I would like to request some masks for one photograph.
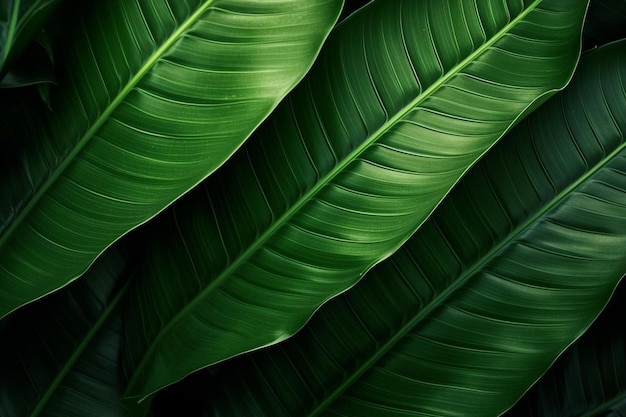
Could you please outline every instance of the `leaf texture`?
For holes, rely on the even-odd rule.
[[[611,409],[619,416],[620,403],[626,402],[626,330],[622,324],[625,311],[626,285],[624,278],[613,296],[609,305],[586,333],[558,359],[555,364],[527,394],[508,412],[502,417],[593,417],[611,415]]]
[[[142,275],[129,293],[125,338],[125,366],[131,376],[127,396],[138,400],[202,367],[243,352],[279,342],[296,332],[322,303],[353,285],[370,267],[395,251],[419,226],[473,162],[492,146],[529,105],[568,82],[579,52],[580,32],[587,1],[569,2],[566,7],[561,1],[505,2],[452,0],[448,1],[375,1],[354,14],[335,29],[312,71],[247,144],[223,168],[153,225],[148,259],[142,262]]]
[[[150,218],[213,171],[226,160],[305,73],[340,12],[342,0],[275,0],[259,2],[247,0],[114,0],[85,5],[80,22],[70,32],[63,48],[67,53],[58,57],[59,71],[63,73],[57,93],[51,97],[52,112],[43,106],[37,112],[33,100],[21,100],[0,122],[10,140],[2,160],[0,219],[0,316],[63,285],[80,275],[107,246],[131,229]]]
[[[495,416],[509,408],[545,371],[560,352],[579,336],[600,312],[626,269],[626,144],[626,89],[614,87],[626,85],[626,45],[623,41],[587,55],[571,85],[521,123],[470,171],[431,217],[399,251],[371,271],[353,289],[325,304],[299,333],[284,343],[232,359],[206,372],[212,375],[203,395],[210,391],[204,416],[408,416]]]
[[[52,295],[10,316],[11,320],[2,333],[3,344],[0,348],[0,415],[7,417],[61,416],[66,417],[122,417],[126,415],[120,401],[123,387],[119,359],[122,323],[118,305],[124,290],[124,281],[128,274],[127,259],[120,249],[112,249],[100,258],[81,280],[73,283],[61,292]]]

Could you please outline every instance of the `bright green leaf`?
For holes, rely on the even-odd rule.
[[[0,167],[0,316],[71,281],[80,275],[106,247],[138,224],[145,222],[220,166],[227,159],[305,73],[340,11],[342,0],[202,0],[106,0],[87,5],[60,52],[55,58],[59,73],[57,94],[51,94],[51,112],[39,100],[21,100],[1,115],[0,129],[5,135]]]
[[[119,360],[121,336],[121,317],[118,305],[124,290],[124,279],[128,274],[128,260],[116,249],[108,252],[96,262],[81,280],[73,283],[62,291],[13,314],[10,322],[1,334],[3,342],[0,348],[0,416],[8,417],[62,416],[67,417],[125,417],[125,412],[119,400],[122,392],[122,376]]]
[[[173,208],[147,235],[149,259],[141,263],[142,276],[129,293],[125,339],[125,362],[131,377],[127,394],[132,401],[141,399],[197,369],[252,349],[277,343],[294,334],[324,301],[354,285],[367,269],[393,253],[428,216],[468,167],[492,146],[530,105],[566,84],[578,59],[582,21],[588,2],[552,0],[496,2],[489,0],[380,1],[371,3],[336,27],[312,71],[247,145],[224,168]]]
[[[586,333],[558,359],[554,365],[541,379],[504,417],[595,417],[611,415],[609,410],[615,410],[626,405],[626,331],[623,320],[626,303],[626,282],[622,277],[622,282],[613,296],[609,305]],[[624,414],[614,414],[617,417]]]

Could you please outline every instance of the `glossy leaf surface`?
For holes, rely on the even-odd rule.
[[[534,1],[435,1],[376,1],[346,19],[330,36],[314,68],[267,122],[227,165],[153,225],[149,259],[142,261],[142,275],[129,295],[125,333],[125,362],[131,378],[127,396],[138,400],[202,367],[243,352],[279,342],[297,331],[321,303],[352,286],[370,267],[395,251],[419,226],[473,162],[483,154],[533,101],[567,83],[578,56],[582,19],[588,2]]]
[[[278,345],[232,359],[207,372],[213,379],[206,386],[205,416],[425,416],[495,416],[509,408],[551,364],[555,357],[585,330],[602,309],[626,268],[626,147],[626,90],[613,88],[626,82],[626,42],[597,50],[582,59],[580,71],[566,91],[550,100],[508,134],[456,187],[435,213],[398,252],[368,273],[354,288],[323,306],[296,336]]]
[[[71,29],[63,53],[56,57],[61,76],[57,92],[51,95],[51,112],[38,100],[22,100],[2,114],[0,128],[7,137],[0,167],[0,316],[64,284],[80,275],[108,245],[164,208],[222,164],[305,73],[340,11],[342,0],[275,0],[259,2],[246,0],[112,0],[85,4],[80,22]]]
[[[502,417],[597,417],[609,415],[617,417],[619,409],[625,410],[620,404],[626,401],[626,329],[623,324],[623,318],[626,312],[626,283],[624,279],[613,296],[609,305],[588,331],[558,359],[555,364],[527,394],[508,412]],[[612,409],[616,414],[610,414]]]
[[[3,342],[0,348],[0,415],[7,417],[61,416],[66,417],[124,417],[125,413],[120,401],[123,384],[119,359],[122,324],[118,306],[122,294],[128,267],[124,255],[116,250],[111,250],[97,261],[81,280],[73,283],[61,292],[54,294],[10,316],[11,320],[1,335]]]

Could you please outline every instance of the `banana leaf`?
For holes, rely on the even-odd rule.
[[[622,277],[622,282],[618,287],[609,304],[592,326],[581,338],[562,355],[554,365],[541,379],[504,417],[596,417],[610,415],[610,410],[618,410],[621,403],[626,402],[626,329],[623,324],[623,318],[625,314],[626,284]]]
[[[435,213],[399,251],[375,268],[351,290],[325,304],[298,334],[283,343],[223,362],[194,378],[191,390],[203,388],[204,416],[429,416],[496,416],[508,409],[548,368],[557,356],[590,325],[605,305],[626,268],[626,107],[626,42],[619,42],[586,54],[571,85],[518,125],[465,176]]]
[[[123,388],[122,374],[119,360],[122,325],[119,302],[127,286],[126,281],[131,271],[126,253],[118,246],[101,257],[89,270],[82,279],[71,284],[63,290],[12,314],[11,319],[1,335],[3,342],[0,348],[0,416],[11,417],[59,416],[68,417],[125,417],[126,413],[120,401]]]
[[[626,0],[591,0],[584,27],[583,45],[584,49],[588,49],[614,41],[626,38]]]
[[[125,328],[124,363],[130,379],[126,394],[129,401],[140,400],[197,369],[250,350],[280,342],[295,333],[322,303],[355,284],[368,269],[393,253],[428,216],[464,172],[513,125],[519,116],[569,80],[580,49],[581,26],[588,2],[536,1],[380,1],[372,2],[349,17],[334,30],[310,73],[232,160],[150,227],[148,257],[140,262],[142,272],[128,292]]]
[[[79,276],[105,248],[133,228],[145,222],[220,166],[261,122],[308,69],[340,11],[342,0],[283,0],[252,2],[245,0],[108,0],[84,4],[78,22],[69,28],[67,40],[55,58],[59,74],[59,88],[50,97],[51,112],[38,97],[3,103],[0,129],[5,137],[0,167],[0,317],[22,305],[64,285]]]

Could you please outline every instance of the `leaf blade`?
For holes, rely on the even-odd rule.
[[[120,1],[85,7],[83,23],[73,30],[72,45],[58,60],[64,73],[56,95],[51,96],[52,113],[42,105],[36,112],[31,101],[24,99],[2,121],[10,139],[2,180],[3,199],[0,268],[2,275],[2,315],[78,277],[99,254],[123,234],[145,222],[217,168],[242,142],[307,70],[340,11],[341,0],[317,0],[305,3],[292,0],[265,2],[258,6],[242,0],[215,0],[175,2],[152,0],[137,3]],[[301,23],[296,26],[289,24],[293,18]]]
[[[242,352],[275,343],[293,334],[322,302],[353,285],[363,272],[393,252],[430,213],[465,170],[504,133],[524,109],[571,77],[569,63],[577,59],[580,28],[585,2],[574,9],[552,13],[553,3],[530,2],[526,5],[497,5],[500,20],[485,29],[479,22],[492,12],[492,3],[457,2],[394,3],[390,6],[375,1],[350,17],[335,31],[315,68],[262,129],[223,170],[169,213],[169,218],[154,228],[149,241],[169,241],[167,249],[154,244],[144,265],[144,276],[130,294],[128,309],[126,361],[132,375],[127,396],[141,398],[196,369]],[[542,58],[530,57],[524,80],[511,87],[508,71],[493,70],[488,82],[480,78],[495,61],[525,60],[518,52],[527,48],[523,36],[536,36],[533,26],[555,16],[569,22],[559,36],[547,29]],[[459,20],[473,18],[473,32],[451,34],[449,26],[428,26],[428,14]],[[190,277],[190,285],[172,288],[171,275]],[[391,36],[395,37],[383,49],[367,38]],[[487,122],[479,123],[474,107],[489,109]],[[461,48],[445,51],[448,37],[457,36]],[[418,30],[424,22],[440,45]],[[187,350],[183,360],[167,346]],[[137,318],[161,316],[162,323]],[[474,106],[464,105],[460,98],[472,98]],[[342,71],[331,72],[333,63]]]
[[[215,395],[205,405],[205,415],[339,416],[394,415],[452,416],[495,415],[504,411],[550,366],[555,357],[587,328],[605,305],[626,268],[626,259],[621,249],[626,235],[626,147],[625,90],[612,88],[623,84],[626,55],[623,42],[604,47],[585,57],[572,84],[517,127],[468,173],[435,214],[397,253],[371,271],[357,286],[323,306],[299,334],[279,345],[235,358],[205,372],[205,382]],[[203,386],[196,378],[194,387]]]

